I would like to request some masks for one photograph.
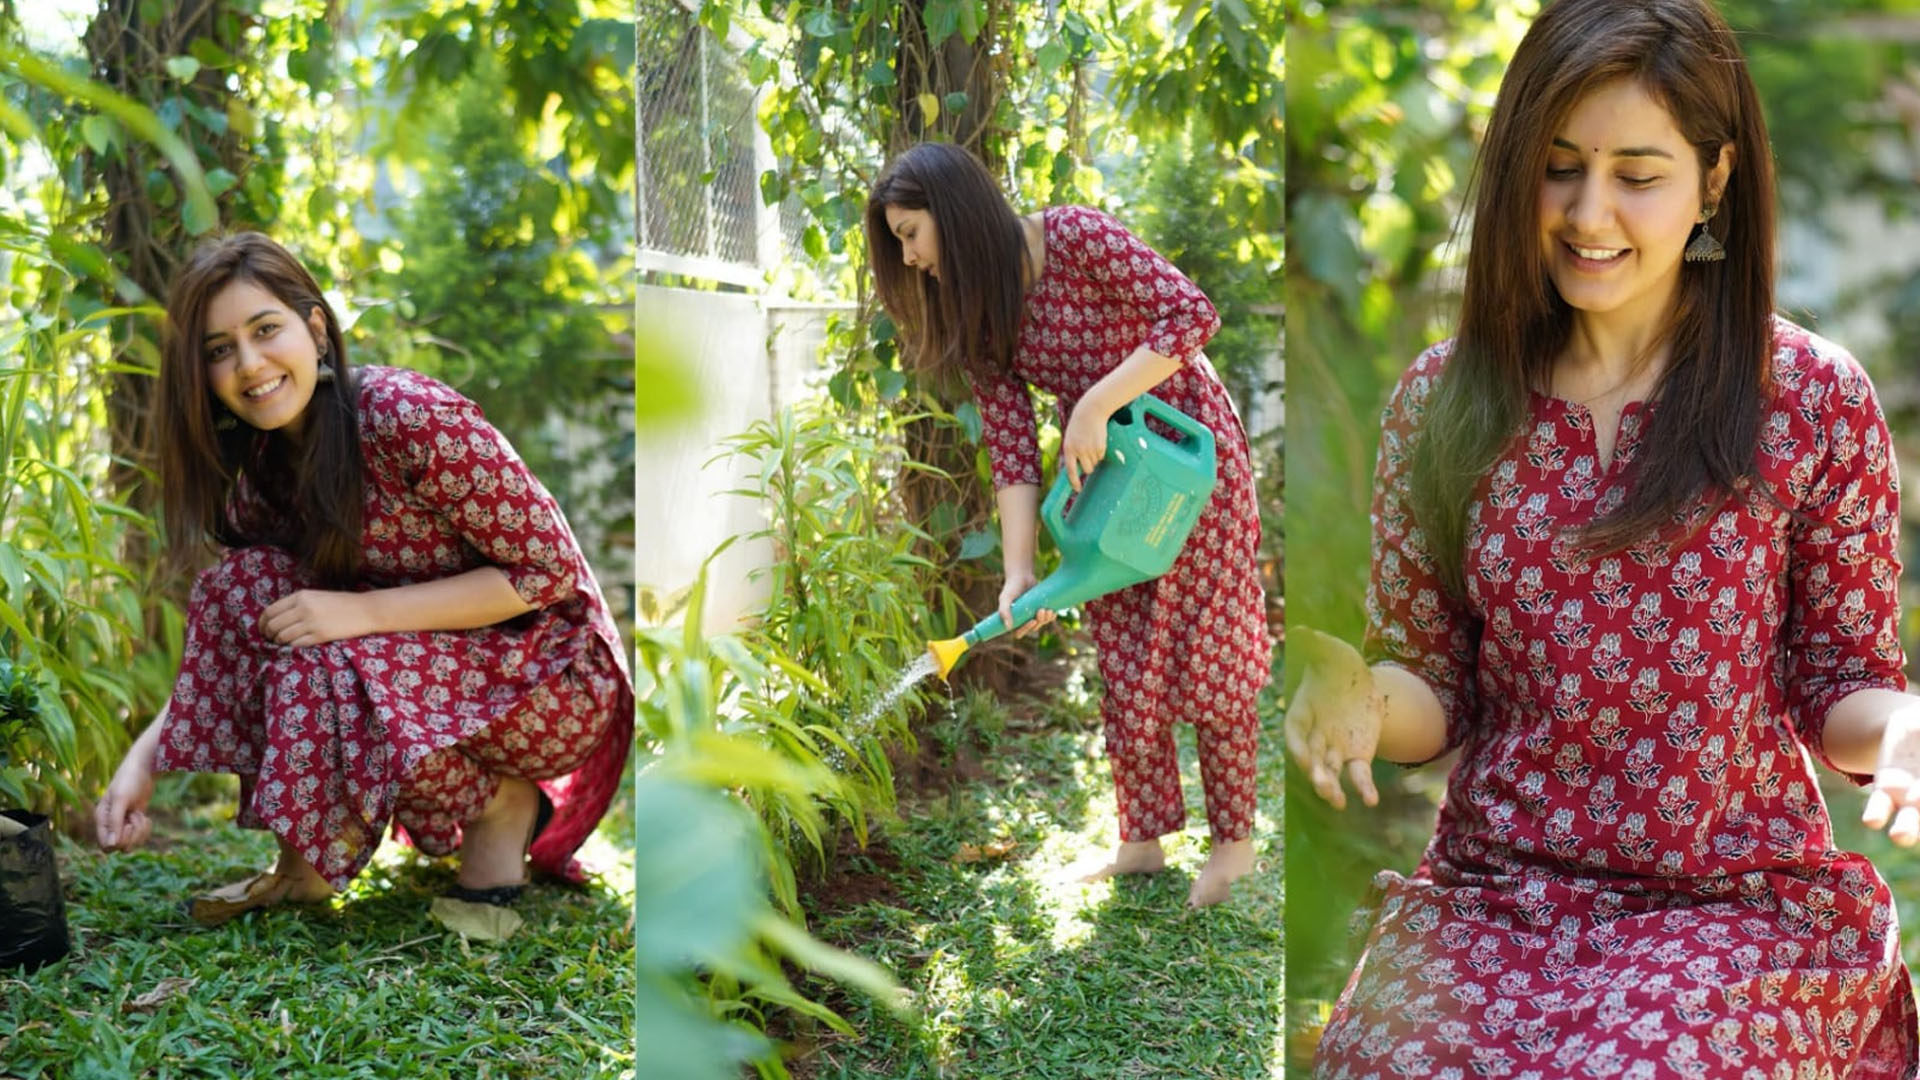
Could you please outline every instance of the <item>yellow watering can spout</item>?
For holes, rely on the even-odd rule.
[[[962,654],[968,650],[970,644],[964,636],[941,641],[932,641],[928,643],[928,651],[937,666],[936,672],[944,681]]]

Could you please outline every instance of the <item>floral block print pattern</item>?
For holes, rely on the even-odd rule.
[[[263,637],[257,623],[266,606],[313,582],[288,552],[264,546],[230,550],[197,580],[188,611],[185,651],[159,747],[160,769],[234,772],[242,779],[241,826],[271,829],[339,889],[365,866],[391,822],[430,854],[450,852],[503,773],[539,781],[556,805],[555,817],[532,851],[535,867],[577,881],[583,872],[572,856],[611,803],[632,740],[632,694],[613,622],[558,505],[474,405],[443,384],[407,370],[370,366],[357,372],[365,471],[361,590],[428,581],[488,565],[499,567],[534,611],[495,626],[466,631],[379,634],[294,649]],[[465,766],[447,760],[448,751],[466,756]]]
[[[1890,891],[1864,856],[1836,851],[1813,768],[1828,708],[1859,688],[1904,688],[1896,615],[1898,486],[1887,431],[1867,378],[1845,351],[1781,319],[1776,322],[1770,404],[1759,451],[1759,484],[1675,522],[1675,541],[1586,558],[1567,534],[1620,502],[1649,407],[1624,413],[1613,462],[1599,463],[1591,418],[1581,406],[1536,394],[1529,421],[1482,483],[1469,519],[1466,602],[1454,603],[1438,582],[1408,495],[1408,452],[1449,345],[1432,348],[1404,375],[1387,410],[1377,476],[1369,646],[1374,655],[1421,673],[1446,705],[1449,745],[1461,748],[1432,843],[1414,876],[1379,875],[1365,954],[1325,1031],[1315,1075],[1336,1080],[1397,1076],[1777,1080],[1913,1077],[1917,1019]]]
[[[1182,718],[1196,726],[1210,829],[1216,841],[1248,838],[1255,813],[1256,695],[1267,679],[1269,644],[1257,567],[1259,524],[1247,439],[1224,387],[1199,350],[1220,326],[1214,307],[1194,284],[1107,214],[1079,206],[1045,210],[1046,266],[1030,290],[1012,375],[972,378],[996,487],[1040,483],[1041,463],[1030,383],[1056,395],[1062,425],[1081,396],[1143,344],[1183,365],[1152,393],[1209,427],[1215,437],[1220,481],[1174,567],[1165,575],[1088,603],[1085,608],[1107,690],[1101,712],[1116,783],[1122,840],[1138,842],[1181,829],[1186,821],[1171,725]]]

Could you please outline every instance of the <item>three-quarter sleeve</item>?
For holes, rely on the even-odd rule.
[[[383,423],[388,451],[399,454],[403,479],[418,502],[445,518],[480,557],[503,571],[522,600],[536,609],[552,606],[573,596],[584,569],[579,551],[557,503],[476,405],[448,389],[419,379],[404,392],[391,394]]]
[[[1448,593],[1440,579],[1412,506],[1410,478],[1412,442],[1418,438],[1426,401],[1451,345],[1444,342],[1424,352],[1400,379],[1383,414],[1383,427],[1376,465],[1372,514],[1371,576],[1367,597],[1367,631],[1363,650],[1370,662],[1386,662],[1407,670],[1423,679],[1439,699],[1446,717],[1445,753],[1461,745],[1477,707],[1476,663],[1481,621]]]
[[[1854,359],[1836,346],[1805,345],[1826,362],[1811,365],[1795,405],[1781,404],[1771,427],[1793,429],[1788,409],[1818,422],[1803,430],[1812,441],[1817,468],[1795,492],[1797,513],[1790,527],[1788,577],[1790,593],[1785,632],[1787,705],[1797,733],[1822,762],[1835,767],[1824,751],[1822,738],[1828,712],[1843,698],[1862,689],[1905,690],[1903,650],[1898,633],[1899,497],[1897,470],[1888,429],[1869,380]],[[1847,774],[1856,784],[1870,783],[1871,776]]]
[[[995,491],[1021,484],[1039,485],[1042,479],[1036,417],[1029,387],[1018,377],[1003,373],[969,373],[967,377],[981,416],[982,438],[988,452]]]
[[[1185,363],[1194,357],[1220,327],[1220,318],[1207,296],[1169,261],[1139,239],[1108,214],[1088,207],[1062,207],[1054,212],[1049,233],[1048,260],[1059,259],[1107,290],[1110,294],[1152,321],[1144,341],[1125,343],[1120,351],[1123,356],[1143,343],[1154,352]]]

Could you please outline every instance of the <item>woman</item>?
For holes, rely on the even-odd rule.
[[[228,771],[241,777],[239,824],[273,831],[281,848],[275,869],[193,899],[190,914],[208,926],[272,903],[320,901],[345,886],[369,861],[390,822],[427,853],[462,852],[455,897],[505,905],[518,896],[529,854],[536,869],[579,881],[573,854],[608,808],[629,750],[633,704],[615,627],[559,507],[472,403],[431,378],[395,368],[350,369],[339,323],[309,272],[280,245],[248,232],[202,246],[173,283],[157,413],[162,493],[170,541],[178,552],[217,543],[220,561],[198,577],[189,606],[183,663],[168,705],[133,744],[96,809],[99,842],[110,851],[139,847],[152,828],[145,812],[156,770]]]
[[[1011,601],[1033,586],[1041,474],[1030,383],[1055,394],[1062,414],[1061,464],[1075,489],[1104,456],[1107,419],[1122,406],[1148,391],[1210,427],[1217,439],[1219,484],[1173,569],[1161,578],[1120,591],[1085,605],[1106,688],[1101,709],[1117,791],[1121,842],[1113,859],[1086,875],[1088,880],[1163,869],[1161,838],[1186,822],[1171,725],[1182,718],[1196,725],[1213,851],[1190,889],[1189,904],[1202,907],[1228,899],[1231,883],[1251,869],[1257,745],[1256,695],[1266,678],[1269,646],[1256,564],[1259,530],[1247,441],[1223,386],[1199,350],[1220,325],[1213,307],[1196,286],[1106,214],[1082,207],[1057,207],[1020,218],[976,158],[951,144],[922,144],[887,165],[866,206],[868,247],[879,296],[924,366],[967,377],[978,403],[996,491],[1005,575],[998,606],[1009,623]],[[1050,611],[1035,619],[1025,632],[1053,618]]]
[[[1912,1077],[1917,1019],[1888,888],[1862,856],[1836,851],[1807,750],[1862,784],[1880,770],[1866,819],[1910,844],[1920,820],[1907,780],[1920,766],[1918,701],[1905,693],[1896,615],[1898,499],[1888,435],[1866,376],[1845,351],[1772,314],[1773,184],[1761,109],[1732,32],[1705,0],[1559,0],[1533,23],[1505,76],[1483,146],[1458,334],[1424,354],[1402,378],[1388,407],[1377,468],[1368,644],[1375,665],[1325,635],[1287,717],[1289,748],[1322,798],[1344,806],[1343,776],[1372,804],[1371,759],[1416,763],[1459,749],[1433,840],[1414,875],[1380,874],[1367,947],[1319,1044],[1316,1076]]]

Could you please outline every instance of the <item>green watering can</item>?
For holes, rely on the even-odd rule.
[[[1066,506],[1073,489],[1063,468],[1039,512],[1062,557],[1058,569],[1012,603],[1013,628],[1026,624],[1039,610],[1061,610],[1159,576],[1170,570],[1217,483],[1214,434],[1201,423],[1151,395],[1143,395],[1109,418],[1106,456],[1083,482],[1081,493]],[[1006,633],[1010,628],[996,611],[957,638],[927,644],[940,676],[944,679],[962,654],[973,646]],[[1178,434],[1173,440],[1150,428],[1145,419],[1150,416]]]

